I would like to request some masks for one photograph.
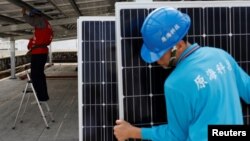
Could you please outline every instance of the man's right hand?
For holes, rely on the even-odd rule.
[[[31,50],[27,50],[29,51],[25,54],[28,56],[31,55]]]

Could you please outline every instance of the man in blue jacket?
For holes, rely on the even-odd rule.
[[[143,139],[157,141],[207,141],[208,137],[208,125],[213,124],[243,124],[243,118],[240,97],[247,103],[250,103],[250,76],[240,68],[235,60],[226,52],[217,48],[205,47],[201,47],[197,44],[190,44],[185,38],[190,26],[190,17],[173,8],[167,7],[163,7],[155,10],[147,16],[142,26],[141,31],[144,43],[141,50],[141,57],[148,63],[156,62],[163,67],[168,67],[173,57],[176,67],[164,83],[164,92],[166,103],[168,124],[158,126],[154,126],[150,128],[140,128],[133,126],[128,122],[121,119],[117,120],[114,129],[114,134],[119,141],[123,141],[130,138]]]

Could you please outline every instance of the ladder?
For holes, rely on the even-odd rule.
[[[31,78],[28,71],[26,71],[27,78],[28,78],[25,88],[23,92],[22,97],[19,108],[18,109],[16,117],[12,129],[15,129],[16,123],[20,113],[21,109],[22,108],[25,96],[28,95],[28,97],[23,111],[20,117],[20,123],[24,122],[23,121],[22,118],[24,115],[26,111],[28,103],[29,103],[30,96],[31,94],[29,93],[33,93],[33,94],[35,98],[35,104],[37,104],[40,111],[41,115],[43,119],[47,129],[49,129],[50,128],[47,121],[45,114],[41,105],[44,105],[46,107],[48,115],[50,116],[52,122],[56,122],[55,121],[49,106],[47,102],[46,101],[44,102],[39,101],[36,94],[35,90],[32,83]]]

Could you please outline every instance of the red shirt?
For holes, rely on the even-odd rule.
[[[48,47],[47,47],[51,42],[53,38],[53,32],[51,26],[47,20],[45,19],[44,18],[45,26],[44,28],[40,28],[36,27],[35,28],[34,36],[30,39],[28,45],[28,49],[31,49],[31,53],[34,54],[48,54]]]

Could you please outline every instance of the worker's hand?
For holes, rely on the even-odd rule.
[[[22,8],[22,14],[25,15],[26,13],[26,8]]]
[[[141,134],[140,136],[140,129],[134,126],[133,126],[129,123],[123,120],[116,120],[116,124],[118,125],[114,126],[114,134],[116,137],[118,141],[124,141],[130,138],[140,138]]]
[[[27,50],[29,51],[25,54],[28,56],[32,55],[31,54],[31,50]]]
[[[130,130],[132,127],[133,126],[129,123],[123,120],[116,120],[116,124],[118,125],[114,126],[114,134],[116,137],[118,141],[124,141],[129,138],[130,138]]]

